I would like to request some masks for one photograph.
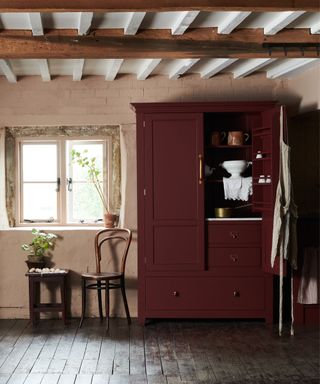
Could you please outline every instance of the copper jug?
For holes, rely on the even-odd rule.
[[[246,142],[247,142],[249,138],[249,134],[242,131],[230,131],[228,134],[228,145],[232,146],[233,145],[242,145]]]
[[[221,144],[226,137],[226,133],[222,131],[212,131],[211,134],[211,145],[213,146],[217,146]]]

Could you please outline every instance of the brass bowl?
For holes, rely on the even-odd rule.
[[[215,217],[218,218],[228,218],[232,216],[233,208],[223,207],[225,208],[216,208],[214,209]]]

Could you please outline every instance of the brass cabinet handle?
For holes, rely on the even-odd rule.
[[[239,235],[238,232],[236,232],[232,231],[231,233],[230,231],[230,236],[234,239],[238,238]]]
[[[234,291],[233,294],[234,297],[240,297],[240,292],[238,291]]]
[[[203,180],[203,157],[200,153],[199,155],[199,184],[202,184]]]
[[[238,260],[238,255],[232,254],[228,255],[230,256],[230,258],[233,262],[237,262]]]
[[[173,296],[177,297],[178,295],[179,297],[179,292],[177,291],[173,291]]]

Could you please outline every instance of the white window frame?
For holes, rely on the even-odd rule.
[[[86,136],[74,137],[67,136],[65,137],[42,137],[16,138],[16,164],[18,165],[16,175],[16,184],[18,187],[16,193],[16,227],[23,227],[62,226],[101,226],[103,222],[67,222],[67,198],[70,198],[67,194],[67,180],[68,168],[67,159],[68,141],[77,143],[82,142],[103,142],[103,176],[104,182],[103,188],[107,193],[110,205],[110,196],[112,196],[112,188],[111,177],[113,164],[112,163],[112,139],[109,137],[94,136],[90,137]],[[57,195],[57,220],[53,222],[49,222],[37,220],[30,222],[24,222],[23,219],[22,168],[22,162],[21,149],[23,143],[32,144],[57,143],[57,172],[60,179],[60,189]]]
[[[72,168],[67,163],[68,152],[70,154],[72,149],[72,145],[67,145],[72,143],[75,144],[79,144],[84,142],[87,143],[95,143],[103,145],[103,181],[104,179],[103,187],[103,191],[106,196],[110,196],[108,192],[109,190],[109,185],[110,185],[108,176],[110,173],[110,169],[107,173],[107,166],[109,166],[108,155],[110,152],[110,148],[108,148],[108,144],[107,140],[101,140],[95,138],[93,139],[84,139],[80,140],[74,139],[66,139],[65,141],[66,147],[64,152],[67,158],[64,161],[66,174],[64,178],[65,182],[70,176],[73,179],[72,184],[74,183],[73,176],[72,172]],[[67,224],[75,224],[79,223],[72,217],[73,208],[68,213],[68,208],[72,207],[72,194],[67,192],[67,186],[64,190],[65,196],[64,201],[66,205],[63,213],[65,214],[64,222],[67,222],[67,217],[69,217],[71,221]]]

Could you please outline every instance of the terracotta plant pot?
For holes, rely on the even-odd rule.
[[[105,213],[104,216],[104,224],[105,228],[114,228],[116,226],[118,219],[118,215],[111,213]]]

